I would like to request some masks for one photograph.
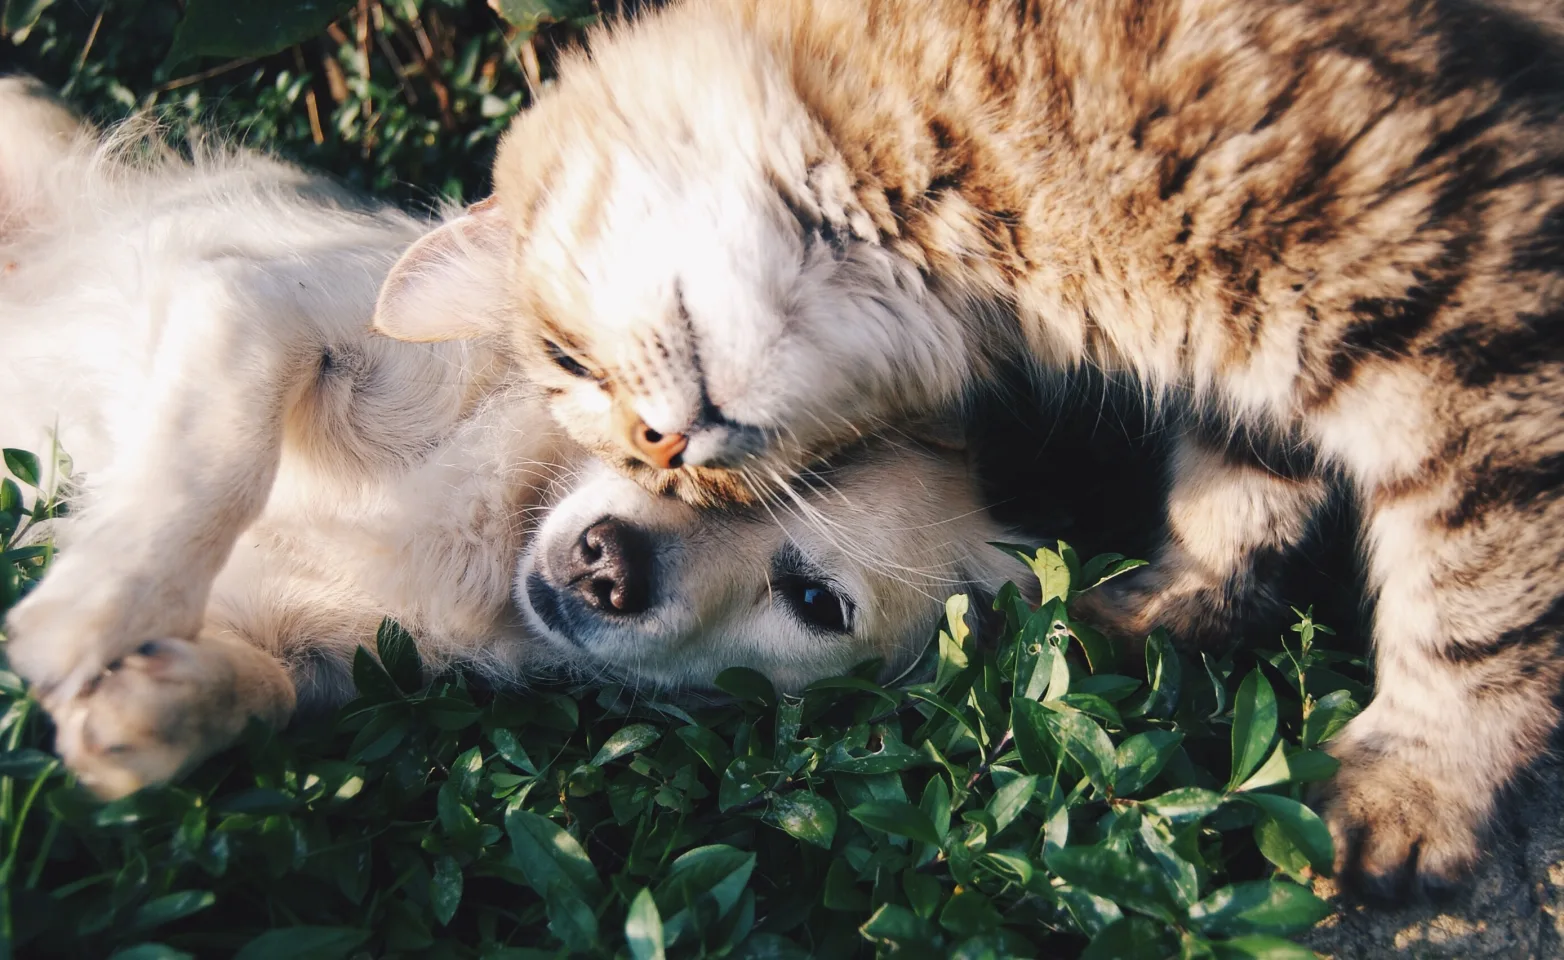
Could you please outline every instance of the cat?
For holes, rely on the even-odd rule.
[[[1091,365],[1139,384],[1150,406],[1188,406],[1206,428],[1186,431],[1173,458],[1169,536],[1154,565],[1084,611],[1131,637],[1161,623],[1190,643],[1222,639],[1260,560],[1292,549],[1337,484],[1360,502],[1368,587],[1376,599],[1377,697],[1331,746],[1342,767],[1319,801],[1337,845],[1338,868],[1375,893],[1449,887],[1470,870],[1500,790],[1542,751],[1557,722],[1564,620],[1564,199],[1564,54],[1557,5],[1448,0],[985,0],[692,0],[596,36],[508,132],[495,163],[497,207],[477,213],[494,282],[509,284],[510,310],[448,320],[418,308],[450,284],[416,256],[392,272],[376,321],[391,336],[430,341],[501,332],[575,440],[652,488],[698,503],[755,500],[866,431],[958,407],[1001,361],[1024,360],[1043,370]],[[1241,432],[1286,455],[1257,457],[1229,437]]]
[[[508,687],[545,675],[614,679],[646,690],[704,688],[727,666],[751,666],[788,691],[878,656],[888,677],[912,665],[949,593],[995,591],[1022,568],[982,542],[1016,537],[984,514],[965,451],[891,434],[864,442],[779,506],[703,512],[650,494],[595,463],[551,424],[540,393],[490,344],[408,345],[370,333],[370,317],[385,270],[435,225],[351,195],[325,180],[255,153],[196,143],[186,160],[137,123],[102,135],[88,129],[32,82],[0,78],[0,253],[0,446],[48,450],[55,442],[74,458],[68,515],[20,534],[25,542],[56,542],[61,552],[42,579],[7,616],[5,656],[56,721],[56,749],[85,784],[105,798],[170,780],[234,741],[251,718],[282,725],[296,709],[330,707],[350,698],[352,657],[390,616],[410,631],[429,670],[462,667]],[[438,308],[458,312],[487,309],[482,288],[470,288]],[[63,481],[48,455],[35,482],[45,492]]]

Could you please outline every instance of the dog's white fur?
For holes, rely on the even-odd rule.
[[[384,205],[367,205],[318,178],[252,153],[201,149],[188,161],[136,128],[96,137],[31,82],[0,78],[0,445],[68,451],[83,477],[70,517],[44,532],[64,548],[46,577],[7,619],[7,656],[58,722],[58,751],[97,792],[111,796],[171,778],[232,741],[251,717],[282,724],[300,699],[329,703],[345,698],[352,654],[388,615],[411,629],[430,667],[465,666],[506,684],[559,668],[658,686],[708,683],[726,665],[751,665],[790,690],[877,654],[896,670],[921,646],[940,597],[972,585],[991,590],[1015,570],[981,542],[1005,536],[980,510],[964,457],[881,440],[775,505],[704,513],[652,495],[591,463],[555,430],[539,396],[492,341],[411,345],[370,333],[370,316],[385,272],[430,226]],[[563,597],[581,589],[566,566],[585,528],[607,517],[649,531],[654,569],[649,609],[633,618],[578,614],[566,625],[538,616],[526,599],[529,580]],[[851,629],[826,635],[802,622],[775,566],[785,552],[795,572],[847,603]],[[484,287],[469,286],[457,297],[422,304],[448,325],[491,308]],[[539,529],[534,521],[568,490]]]

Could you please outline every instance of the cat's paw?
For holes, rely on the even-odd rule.
[[[65,699],[53,698],[44,701],[56,724],[56,751],[87,788],[104,800],[123,796],[149,785],[168,782],[238,738],[251,714],[244,706],[254,692],[243,689],[244,675],[226,645],[167,638],[146,642],[109,664]]]
[[[1415,763],[1395,752],[1375,748],[1348,736],[1328,748],[1342,764],[1336,776],[1319,789],[1313,799],[1331,833],[1335,848],[1335,874],[1345,885],[1378,900],[1395,901],[1446,894],[1456,889],[1481,857],[1481,841],[1493,802],[1493,792],[1459,776],[1440,776],[1429,764]]]
[[[1143,640],[1157,627],[1165,628],[1181,645],[1192,647],[1221,646],[1232,642],[1237,614],[1221,586],[1193,576],[1168,576],[1157,570],[1144,567],[1113,580],[1076,598],[1071,605],[1071,615],[1088,623],[1108,636],[1133,641]]]

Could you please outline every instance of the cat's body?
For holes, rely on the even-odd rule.
[[[745,498],[873,426],[957,403],[999,356],[1027,355],[1043,366],[1094,364],[1140,382],[1153,404],[1177,394],[1219,427],[1185,439],[1175,459],[1169,544],[1149,574],[1095,613],[1130,633],[1162,622],[1190,638],[1221,631],[1258,558],[1294,545],[1338,476],[1362,503],[1369,586],[1377,596],[1378,697],[1332,746],[1344,764],[1324,807],[1342,860],[1382,887],[1452,881],[1472,862],[1498,789],[1544,749],[1564,668],[1564,500],[1564,66],[1553,7],[1534,3],[1547,22],[1471,0],[1103,0],[923,0],[697,0],[597,38],[591,58],[566,62],[557,87],[515,125],[496,164],[497,192],[512,230],[513,340],[570,433],[647,482],[694,500]],[[1226,423],[1299,451],[1294,469],[1265,469],[1225,439]],[[382,303],[383,328],[427,340],[474,331],[420,329],[391,299]]]
[[[346,193],[324,179],[248,151],[196,146],[193,163],[135,126],[98,136],[27,81],[0,77],[0,445],[45,452],[44,488],[53,485],[47,454],[56,435],[85,477],[67,516],[24,535],[57,543],[60,557],[5,621],[5,656],[57,721],[56,748],[76,774],[106,796],[167,779],[234,740],[250,717],[283,723],[299,701],[329,707],[351,696],[350,662],[386,616],[406,626],[431,671],[459,665],[503,686],[562,671],[653,688],[705,686],[726,666],[751,666],[790,690],[878,655],[899,671],[924,647],[945,595],[974,586],[991,593],[1015,569],[996,550],[968,556],[1005,531],[985,516],[963,454],[869,443],[825,480],[830,495],[801,490],[790,509],[702,512],[647,492],[590,462],[549,420],[540,394],[493,344],[407,345],[371,333],[368,323],[385,271],[434,224]],[[434,308],[454,312],[491,309],[474,287]]]

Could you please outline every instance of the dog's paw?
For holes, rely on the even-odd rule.
[[[86,787],[103,799],[114,799],[147,786],[172,780],[208,756],[237,739],[249,717],[240,671],[225,645],[166,638],[147,642],[108,664],[66,698],[49,697],[42,700],[56,722],[56,751]]]
[[[1342,764],[1336,776],[1318,790],[1314,798],[1335,844],[1335,874],[1344,885],[1377,900],[1393,901],[1442,896],[1456,889],[1482,856],[1480,842],[1493,804],[1493,792],[1456,776],[1445,776],[1400,754],[1354,742],[1349,736],[1329,749]]]

